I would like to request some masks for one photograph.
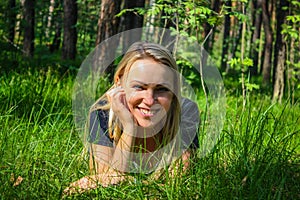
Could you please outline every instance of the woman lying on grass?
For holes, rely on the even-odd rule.
[[[99,185],[106,186],[118,184],[124,181],[133,179],[133,174],[138,173],[148,174],[157,179],[163,172],[167,170],[172,174],[181,166],[183,171],[187,169],[190,163],[190,158],[193,152],[198,146],[197,136],[196,135],[199,122],[199,113],[197,105],[192,101],[186,98],[181,97],[181,88],[180,77],[175,60],[167,49],[157,44],[141,42],[137,42],[132,45],[126,53],[120,63],[114,77],[114,84],[104,95],[97,100],[95,104],[91,107],[87,131],[87,140],[90,145],[89,149],[90,157],[90,168],[92,175],[84,177],[70,185],[64,192],[68,194],[75,192],[81,192],[95,188]]]

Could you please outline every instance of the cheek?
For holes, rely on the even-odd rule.
[[[166,95],[159,97],[158,98],[159,103],[163,106],[166,111],[168,111],[170,109],[173,97],[173,94],[169,94],[167,95]]]
[[[130,90],[125,90],[126,101],[129,107],[133,107],[136,103],[137,104],[140,98],[139,95],[139,93],[135,91],[133,91],[129,89]]]

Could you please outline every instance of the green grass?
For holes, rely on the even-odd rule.
[[[151,181],[147,184],[143,183],[138,176],[135,184],[124,184],[107,188],[99,188],[90,192],[68,198],[89,199],[220,199],[300,199],[300,107],[298,102],[294,105],[286,104],[271,104],[267,97],[256,95],[248,95],[251,96],[245,109],[242,109],[242,99],[238,97],[227,96],[227,113],[224,127],[218,142],[209,155],[194,160],[192,169],[182,177],[164,180]],[[1,75],[0,80],[0,140],[0,199],[59,199],[63,190],[70,183],[88,174],[88,160],[73,122],[71,97],[72,93],[73,75],[66,73],[62,75],[51,69],[45,70],[29,70],[25,72],[12,72]],[[16,177],[21,176],[24,180],[17,186],[13,186],[12,176]]]

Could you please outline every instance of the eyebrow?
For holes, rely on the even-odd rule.
[[[158,86],[162,86],[166,87],[171,88],[171,85],[165,82],[156,84]],[[129,83],[136,82],[143,85],[144,86],[149,86],[147,85],[152,84],[150,83],[148,84],[138,80],[133,80]]]

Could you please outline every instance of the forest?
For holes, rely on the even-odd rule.
[[[295,0],[101,0],[5,0],[0,2],[0,127],[0,199],[79,198],[108,199],[300,199],[300,194],[300,53],[300,13],[300,2]],[[201,122],[198,133],[200,139],[204,139],[215,122],[221,130],[217,130],[217,140],[210,151],[204,157],[200,152],[191,170],[179,177],[167,177],[163,180],[147,180],[146,184],[144,174],[137,174],[135,183],[125,183],[117,186],[101,187],[86,193],[66,197],[61,193],[70,183],[88,174],[88,157],[75,124],[72,109],[72,97],[77,74],[88,55],[98,46],[118,34],[135,29],[135,38],[124,35],[115,42],[103,47],[102,51],[116,53],[120,49],[127,47],[137,38],[144,39],[142,32],[143,28],[150,29],[168,30],[171,36],[182,35],[205,49],[206,53],[216,67],[224,85],[224,101],[216,103],[209,92],[209,83],[205,81],[201,72],[201,66],[209,62],[205,59],[201,60],[200,71],[192,67],[188,60],[178,57],[176,61],[182,74],[195,92],[195,100],[201,111]],[[102,93],[108,89],[119,58],[107,67],[98,84],[97,92]],[[215,106],[223,106],[219,111]]]

